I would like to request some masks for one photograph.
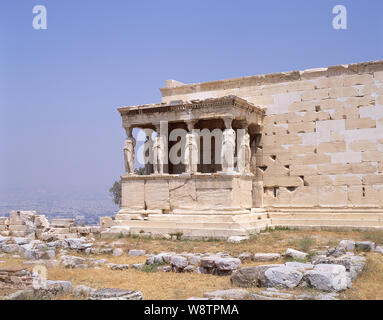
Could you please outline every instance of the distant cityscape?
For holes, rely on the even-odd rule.
[[[33,192],[17,191],[0,193],[0,216],[7,216],[11,210],[32,210],[37,212],[37,214],[45,214],[50,221],[53,218],[75,218],[78,225],[86,224],[87,225],[97,225],[99,222],[99,217],[106,216],[114,216],[119,209],[113,202],[112,198],[107,192],[103,193],[78,193],[74,192],[68,193],[52,193],[45,190],[37,190]]]

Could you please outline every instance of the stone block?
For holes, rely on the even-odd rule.
[[[338,186],[342,185],[346,185],[350,186],[355,185],[361,185],[362,183],[361,178],[355,175],[337,175],[336,177],[335,175],[335,180],[334,185]]]
[[[74,226],[75,220],[76,219],[68,218],[60,218],[58,219],[52,219],[51,224],[52,227],[57,228],[68,228],[72,226]]]
[[[376,164],[372,162],[364,162],[360,163],[354,163],[350,164],[351,168],[351,173],[358,174],[360,174],[373,173],[377,171],[377,164]]]
[[[327,99],[329,96],[329,91],[327,88],[323,88],[323,89],[310,90],[304,91],[301,98],[302,98],[302,101],[307,101],[318,100]]]
[[[316,109],[316,105],[318,105],[314,102],[304,101],[297,101],[299,102],[294,102],[289,106],[288,110],[291,112],[298,112],[315,111]]]
[[[351,97],[358,96],[358,94],[359,94],[357,89],[353,87],[339,87],[337,88],[330,88],[329,93],[329,97],[331,98],[338,99],[336,98]]]
[[[333,164],[318,165],[318,169],[317,170],[319,174],[329,175],[336,174],[334,175],[350,173],[351,171],[351,166],[350,164],[332,163]]]
[[[27,227],[26,225],[9,225],[9,231],[21,231],[26,232],[28,228]]]
[[[369,96],[359,97],[353,97],[347,98],[343,105],[346,107],[360,107],[365,106],[372,105],[375,103],[375,99],[372,96],[368,95]]]
[[[323,110],[330,109],[334,109],[339,107],[342,108],[344,107],[344,102],[340,101],[336,99],[326,99],[319,102],[320,108]]]
[[[264,186],[266,187],[270,187],[274,186],[279,187],[277,186],[284,187],[290,187],[303,186],[303,180],[298,176],[281,176],[275,175],[277,176],[272,176],[268,175],[270,176],[264,176]]]
[[[293,175],[300,176],[304,176],[308,175],[312,176],[317,174],[317,170],[315,166],[316,165],[291,165],[290,168],[290,174]]]
[[[181,180],[169,180],[169,187],[170,207],[178,209],[189,209],[197,207],[197,199],[196,184],[194,179],[184,179],[186,180],[180,179]]]
[[[50,228],[49,232],[55,234],[67,234],[71,233],[70,228]],[[78,232],[77,231],[73,232],[74,233]]]
[[[362,161],[367,161],[376,162],[383,161],[383,152],[377,151],[367,151],[362,153]]]
[[[331,158],[329,155],[323,154],[306,154],[308,155],[299,156],[295,157],[293,163],[299,165],[322,164],[325,163],[329,163],[331,162]]]
[[[383,83],[383,71],[377,71],[379,72],[374,72],[374,78],[382,83]]]
[[[339,186],[320,186],[322,187],[318,187],[318,201],[320,206],[327,207],[332,207],[330,206],[338,207],[342,207],[347,206],[348,197],[347,196],[347,187]]]
[[[99,220],[100,221],[99,223],[102,230],[103,231],[113,226],[113,221],[112,217],[108,217],[110,216],[106,217],[100,217]]]
[[[308,111],[310,112],[306,112],[302,120],[302,121],[306,122],[313,121],[319,121],[330,120],[331,118],[331,116],[329,112],[321,111],[318,112],[314,111]]]
[[[263,181],[259,181],[253,180],[252,183],[252,206],[255,208],[262,208],[263,206]]]
[[[375,175],[370,174],[369,175],[365,175],[362,180],[364,185],[376,185],[383,184],[383,174],[373,174]]]
[[[168,210],[170,209],[169,192],[169,185],[167,180],[147,180],[145,183],[145,202],[148,210],[157,209]]]
[[[354,186],[356,185],[348,187],[348,204],[351,206],[375,206],[379,204],[379,191],[369,186]]]
[[[373,76],[370,74],[360,74],[356,75],[349,75],[345,77],[344,82],[344,86],[346,87],[358,85],[365,85],[371,83],[373,83]]]
[[[359,117],[359,109],[356,107],[350,107],[346,108],[342,107],[338,107],[337,109],[336,107],[331,115],[331,119],[335,120],[344,119],[358,119]]]
[[[326,153],[345,152],[346,150],[346,143],[343,141],[340,141],[336,142],[328,142],[320,143],[318,146],[318,153]]]
[[[293,123],[288,125],[288,129],[290,133],[299,133],[314,132],[316,127],[315,122],[302,122],[300,123]]]
[[[318,186],[329,185],[333,185],[333,181],[331,177],[331,176],[320,175],[317,175],[313,176],[305,176],[304,179],[305,185],[310,186]]]
[[[346,130],[350,130],[368,128],[376,128],[376,120],[374,120],[370,118],[360,118],[358,119],[347,119],[345,123],[346,123]]]
[[[376,142],[368,140],[362,140],[358,141],[354,141],[349,144],[349,146],[350,150],[358,152],[370,151],[374,151],[377,149],[377,145]],[[363,160],[363,156],[362,154],[362,158]]]
[[[141,210],[145,209],[145,191],[144,180],[122,180],[122,201],[121,208],[127,208],[131,210]]]
[[[344,79],[344,77],[322,77],[315,80],[316,86],[319,89],[326,88],[330,88],[343,87]]]
[[[289,92],[303,91],[310,90],[314,90],[315,88],[314,82],[301,80],[299,81],[290,82],[287,86],[288,93]]]

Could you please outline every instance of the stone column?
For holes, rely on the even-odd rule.
[[[186,141],[185,145],[184,156],[185,172],[188,173],[192,174],[197,172],[199,155],[198,144],[198,136],[194,131],[193,133],[194,127],[194,121],[187,121],[186,124],[187,124],[188,132],[185,137],[185,141]]]
[[[153,168],[154,174],[163,174],[164,172],[164,161],[165,153],[164,155],[165,149],[165,145],[164,138],[161,136],[160,131],[160,126],[159,124],[155,126],[156,128],[157,135],[154,139],[153,148]]]
[[[234,172],[234,164],[235,146],[236,134],[234,130],[232,128],[232,118],[224,118],[225,128],[223,134],[221,154],[222,171],[225,172],[230,173]]]
[[[132,132],[133,128],[131,127],[126,127],[125,130],[126,130],[127,138],[126,138],[123,151],[124,151],[124,156],[125,172],[128,174],[134,174],[134,167],[135,153],[134,149],[136,144],[136,141],[132,135]]]
[[[250,174],[251,155],[250,140],[250,136],[247,130],[247,128],[243,129],[239,129],[244,131],[237,135],[239,139],[238,144],[238,152],[237,162],[238,172],[242,174]]]

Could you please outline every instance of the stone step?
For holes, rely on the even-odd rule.
[[[180,229],[189,228],[191,227],[196,228],[205,228],[224,229],[228,229],[228,230],[240,228],[247,225],[253,225],[249,222],[244,224],[232,222],[221,222],[223,223],[217,222],[192,222],[156,221],[134,220],[127,221],[125,220],[115,220],[115,225],[121,226],[125,226],[141,228],[154,227],[168,227]]]
[[[248,235],[250,231],[242,229],[218,229],[212,228],[214,229],[205,228],[201,229],[195,228],[181,228],[183,229],[178,228],[162,227],[164,228],[156,227],[158,228],[152,227],[147,227],[143,229],[137,228],[130,228],[132,234],[139,234],[142,230],[145,232],[149,232],[155,234],[174,234],[180,232],[184,238],[191,239],[213,238],[218,239],[226,239],[231,236],[236,235]],[[257,232],[255,229],[253,232]]]
[[[331,226],[345,226],[357,228],[360,227],[376,227],[383,228],[383,221],[364,219],[363,220],[359,219],[354,220],[348,219],[324,219],[319,218],[315,219],[295,219],[289,218],[285,219],[280,217],[271,218],[272,222],[272,225],[277,226],[324,226],[322,227]]]
[[[182,215],[168,214],[166,215],[149,215],[148,218],[151,221],[172,221],[176,222],[180,221],[185,222],[198,222],[202,223],[207,222],[231,222],[229,223],[238,222],[242,222],[242,221],[246,222],[254,220],[258,220],[267,219],[267,214],[261,215],[249,214],[243,215],[231,216],[225,215],[227,216],[217,215],[207,215],[203,216],[197,215]]]
[[[270,208],[266,209],[267,212],[272,213],[274,213],[297,212],[295,213],[305,212],[310,213],[308,212],[317,213],[359,213],[379,213],[383,214],[383,209],[375,208],[370,208],[356,207],[351,209],[349,208],[303,208],[305,207],[299,208],[291,208],[279,207],[277,208]]]
[[[383,213],[357,212],[334,213],[322,212],[270,212],[269,215],[271,218],[294,219],[321,219],[325,220],[332,219],[340,219],[361,220],[366,220],[364,219],[372,220],[383,221]]]

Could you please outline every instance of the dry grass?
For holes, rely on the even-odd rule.
[[[126,250],[131,249],[144,249],[151,253],[158,253],[163,251],[205,253],[225,252],[237,257],[240,253],[247,252],[253,253],[260,252],[274,252],[283,253],[289,247],[299,250],[308,251],[313,249],[322,250],[329,246],[334,246],[342,239],[364,240],[375,239],[378,244],[382,233],[375,231],[371,232],[349,231],[340,230],[336,231],[313,231],[277,230],[261,234],[249,240],[239,244],[233,244],[222,241],[181,241],[127,238],[112,240],[98,241],[99,245],[107,246],[113,242],[119,242],[118,246]],[[171,272],[167,273],[159,271],[150,273],[132,269],[121,271],[113,271],[105,266],[100,269],[65,269],[58,267],[48,269],[48,278],[52,280],[67,280],[73,282],[74,286],[81,284],[96,288],[119,288],[141,290],[145,299],[186,299],[193,296],[200,297],[207,291],[232,288],[230,281],[230,276],[224,276],[206,275],[194,273],[178,274]],[[345,299],[383,299],[383,256],[376,253],[369,253],[366,271],[354,282],[353,288],[345,292]],[[126,254],[120,257],[115,257],[111,255],[100,255],[91,257],[99,259],[105,259],[109,262],[121,264],[144,263],[147,257],[131,257]],[[0,264],[0,268],[21,266],[23,260],[11,258],[11,254],[1,258],[5,263]],[[266,263],[257,263],[251,262],[242,266],[252,266]],[[73,299],[73,297],[66,296],[59,299]],[[283,259],[274,263],[284,263]],[[79,255],[74,253],[68,254]]]
[[[356,300],[383,300],[383,258],[381,254],[377,253],[367,253],[367,259],[366,268],[363,273],[359,276],[353,284],[352,288],[346,291],[346,298]]]

